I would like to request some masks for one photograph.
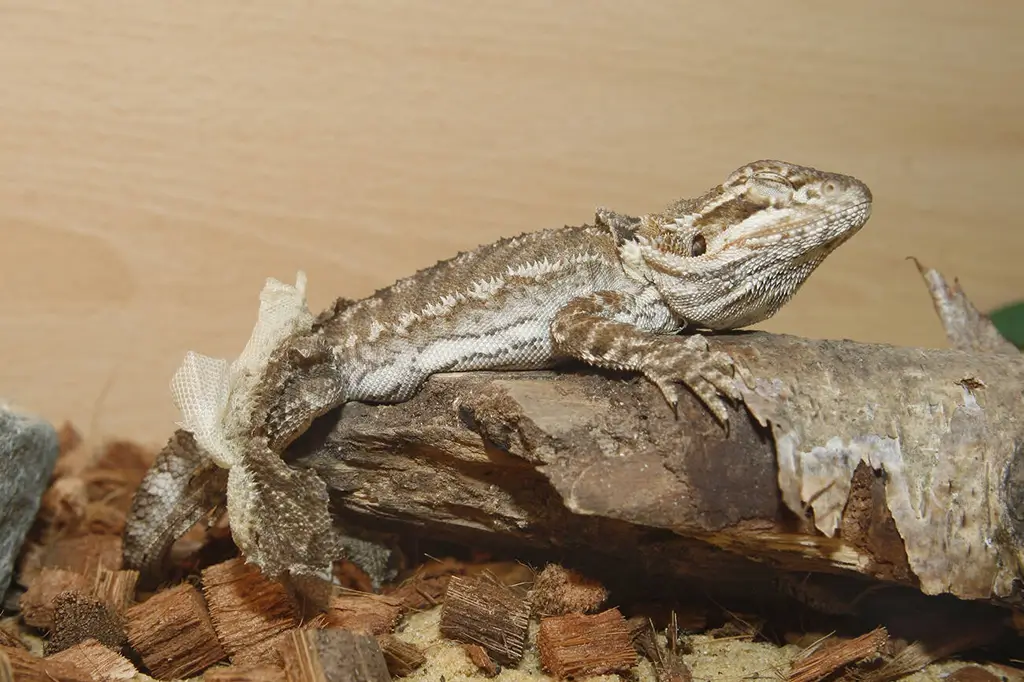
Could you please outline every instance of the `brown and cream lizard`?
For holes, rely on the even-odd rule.
[[[457,371],[542,369],[572,358],[602,369],[638,372],[654,383],[673,407],[681,385],[692,391],[723,424],[729,417],[723,397],[738,398],[734,364],[725,354],[711,350],[700,330],[728,330],[759,323],[780,310],[828,254],[858,231],[871,215],[871,192],[856,178],[778,161],[757,161],[735,170],[723,183],[699,197],[677,201],[663,211],[637,219],[599,210],[596,225],[547,230],[498,241],[436,264],[356,302],[342,300],[276,349],[253,395],[251,414],[245,415],[243,468],[246,493],[239,493],[231,528],[244,554],[268,573],[322,571],[337,551],[329,536],[326,488],[312,472],[292,470],[281,461],[281,452],[320,415],[347,402],[395,403],[409,399],[432,374]],[[186,431],[178,431],[139,490],[125,534],[125,561],[131,567],[150,568],[171,541],[223,497],[224,479]],[[240,528],[243,511],[251,521]]]

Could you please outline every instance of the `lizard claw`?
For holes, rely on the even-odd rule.
[[[699,335],[693,335],[679,341],[662,345],[647,357],[640,371],[659,388],[669,406],[676,412],[678,400],[677,386],[681,383],[686,385],[705,405],[722,425],[727,428],[729,423],[728,409],[722,395],[734,401],[742,397],[735,382],[736,367],[729,355],[723,352],[710,350],[706,338]]]

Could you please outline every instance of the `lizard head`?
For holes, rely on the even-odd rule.
[[[742,327],[767,319],[786,303],[825,257],[859,230],[870,216],[872,197],[867,186],[855,178],[779,161],[757,161],[735,170],[722,184],[698,198],[674,203],[664,213],[645,216],[629,253],[622,254],[651,279],[672,311],[694,326],[715,330]]]

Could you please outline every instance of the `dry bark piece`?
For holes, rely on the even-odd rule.
[[[289,682],[390,682],[391,679],[385,659],[377,642],[373,637],[353,633],[338,629],[315,630],[297,629],[286,634],[281,650],[285,671]]]
[[[463,648],[470,660],[480,671],[484,676],[489,678],[497,675],[500,671],[500,667],[494,663],[484,648],[476,644],[462,644]]]
[[[23,619],[28,625],[48,629],[54,626],[54,601],[58,594],[70,591],[86,594],[90,593],[92,585],[89,580],[81,574],[64,569],[44,568],[29,585],[27,591],[20,596],[19,605]]]
[[[338,627],[357,633],[372,635],[379,635],[392,632],[398,623],[403,611],[402,601],[398,598],[369,594],[362,595],[346,595],[333,598],[324,614],[325,620],[329,627]]]
[[[21,649],[5,647],[0,647],[0,682],[94,682],[93,678],[86,672],[65,662],[39,658]]]
[[[587,578],[579,573],[556,564],[548,564],[536,578],[531,594],[531,601],[535,614],[540,616],[565,615],[571,613],[587,613],[595,611],[604,603],[608,595],[607,589],[596,581]]]
[[[48,656],[46,660],[68,664],[85,672],[96,682],[115,682],[121,680],[132,680],[138,672],[130,661],[123,656],[93,639],[88,639],[58,653]]]
[[[278,663],[279,659],[275,646],[279,635],[300,625],[298,605],[285,586],[264,576],[257,567],[240,557],[203,569],[202,582],[212,621],[218,637],[234,664]]]
[[[624,618],[616,607],[594,615],[572,614],[541,619],[537,644],[543,668],[561,678],[572,677],[576,678],[611,673],[623,673],[637,663],[637,654],[632,645],[629,629]]]
[[[522,658],[528,633],[530,610],[529,602],[504,585],[477,578],[454,576],[449,581],[440,617],[440,631],[443,636],[462,642],[481,645],[499,664],[513,666]]]
[[[46,654],[55,654],[89,639],[93,639],[108,647],[119,650],[127,641],[123,620],[100,600],[75,592],[63,592],[54,599],[54,625],[46,645]]]
[[[816,682],[830,676],[848,664],[857,662],[878,654],[888,642],[888,633],[885,628],[879,627],[861,636],[848,640],[825,639],[817,645],[803,652],[793,661],[787,682]]]
[[[385,660],[390,674],[399,677],[407,676],[426,663],[426,658],[421,650],[417,646],[399,639],[392,635],[378,635],[377,641]]]
[[[283,669],[279,667],[267,665],[232,665],[209,668],[203,675],[203,682],[289,682]]]
[[[173,679],[191,676],[224,659],[226,655],[218,640],[203,598],[196,588],[188,584],[182,584],[173,588],[161,591],[146,601],[130,608],[126,614],[126,628],[129,641],[154,676],[160,678]]]

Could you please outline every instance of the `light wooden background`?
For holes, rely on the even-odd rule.
[[[1024,4],[995,1],[727,2],[476,2],[218,0],[206,3],[165,0],[0,0],[0,395],[58,421],[68,417],[95,435],[131,436],[158,444],[174,426],[167,382],[187,349],[229,357],[240,351],[255,318],[258,293],[268,275],[291,281],[299,268],[308,272],[313,306],[322,307],[337,295],[361,296],[419,267],[502,235],[589,220],[596,205],[640,213],[714,185],[738,164],[773,156],[855,174],[873,187],[877,207],[869,225],[820,269],[789,307],[764,327],[812,336],[926,345],[945,343],[909,255],[958,277],[981,307],[998,305],[1024,295],[1022,208],[1024,145]]]

